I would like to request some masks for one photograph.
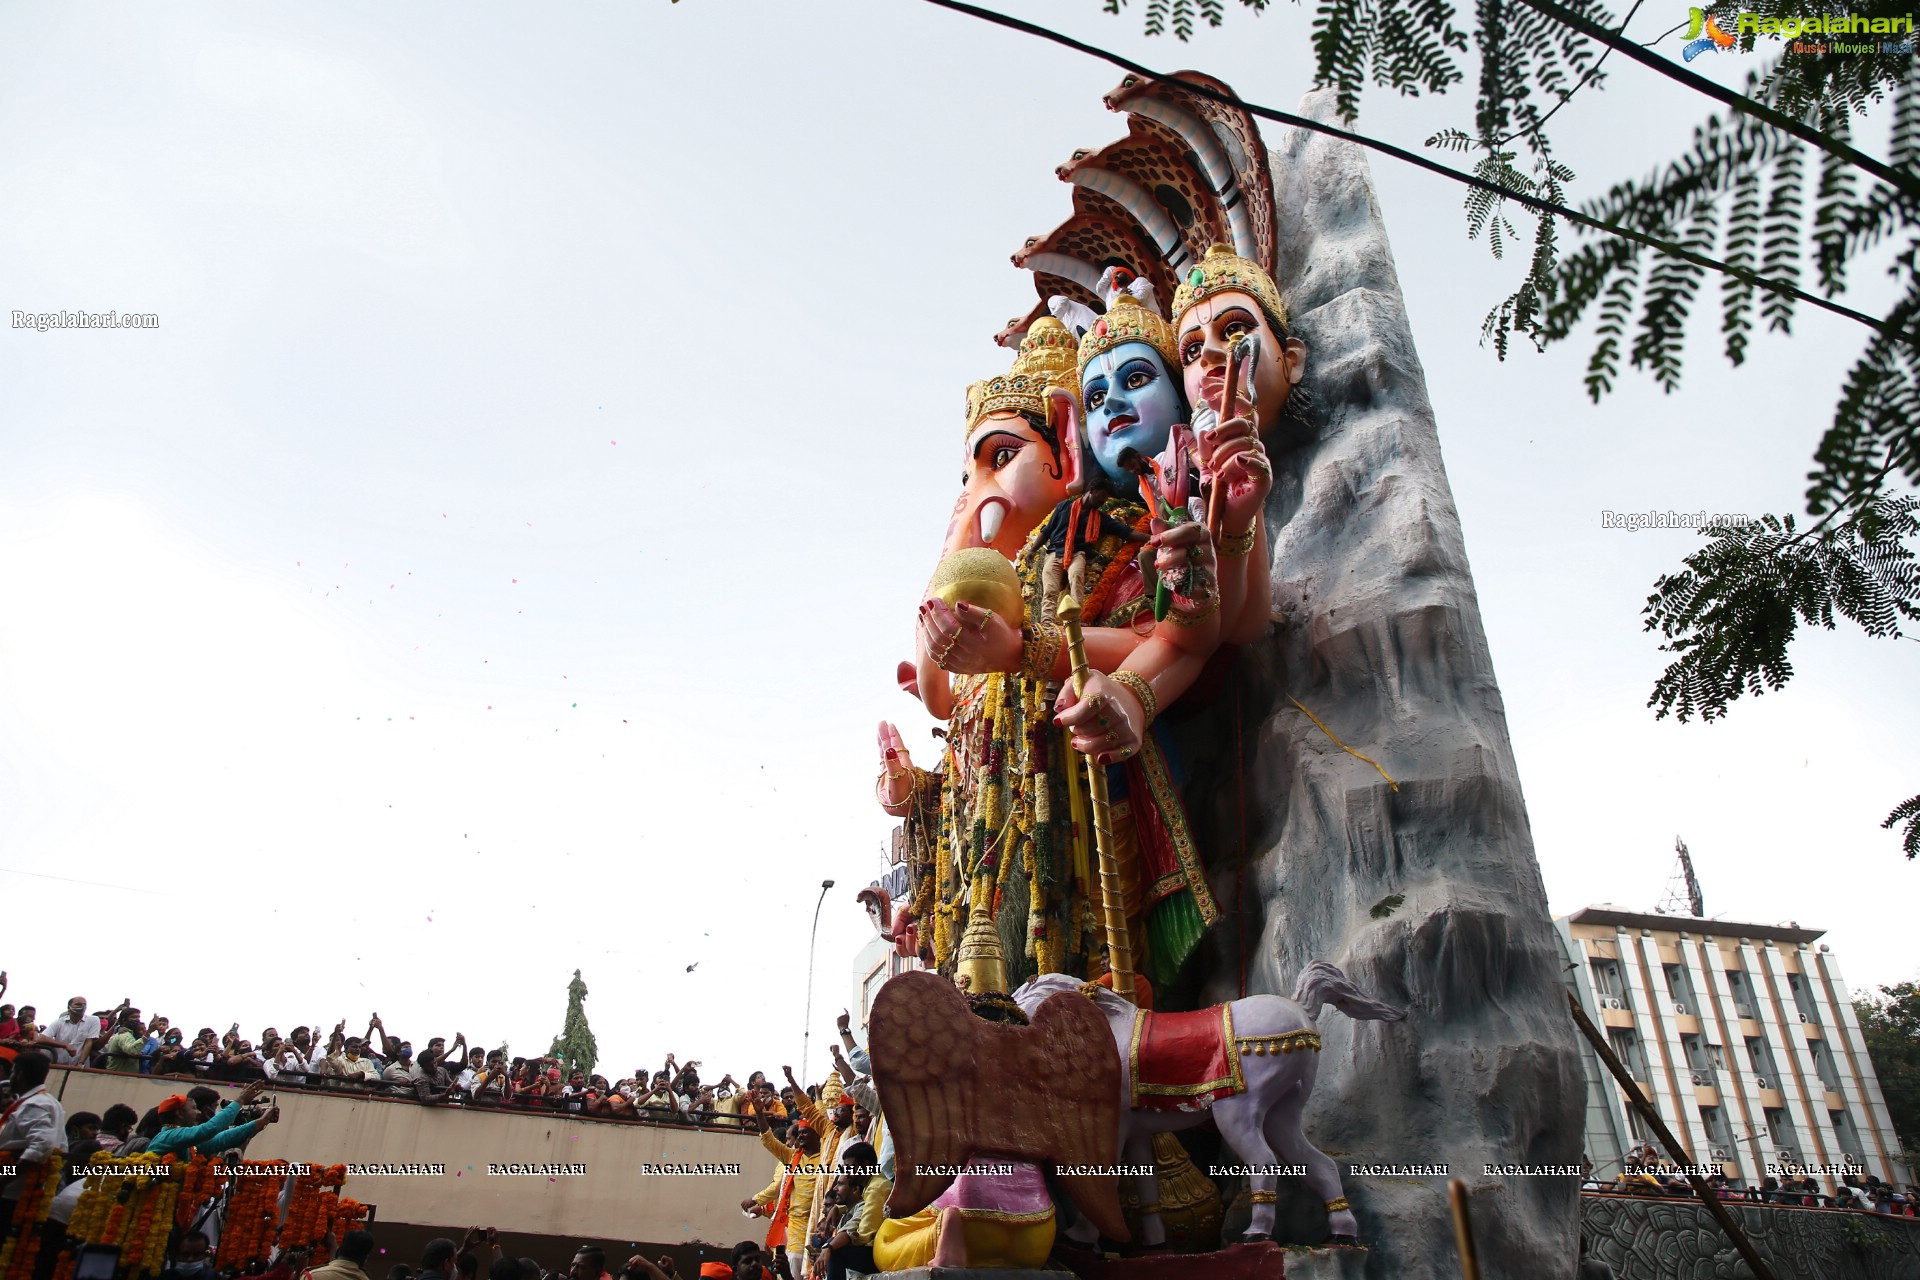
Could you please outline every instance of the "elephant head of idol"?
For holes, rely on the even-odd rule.
[[[1081,486],[1075,337],[1059,320],[1045,316],[1032,323],[1010,373],[975,383],[968,388],[961,492],[952,511],[942,555],[965,549],[990,548],[1014,560],[1034,529],[1046,520],[1058,504]]]

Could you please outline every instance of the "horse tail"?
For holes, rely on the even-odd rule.
[[[1325,961],[1314,961],[1301,972],[1292,999],[1301,1006],[1309,1020],[1316,1019],[1324,1003],[1357,1020],[1398,1021],[1406,1018],[1405,1010],[1386,1004],[1365,994],[1335,966]]]

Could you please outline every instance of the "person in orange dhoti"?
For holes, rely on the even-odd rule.
[[[779,1270],[789,1275],[784,1258],[789,1247],[805,1262],[808,1234],[822,1170],[819,1133],[800,1121],[789,1126],[792,1147],[773,1137],[765,1117],[750,1103],[750,1113],[759,1127],[762,1144],[783,1167],[765,1189],[742,1202],[743,1211],[772,1218],[765,1246],[775,1252]]]

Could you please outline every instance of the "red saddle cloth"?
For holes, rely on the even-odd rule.
[[[1244,1092],[1246,1085],[1235,1044],[1230,1004],[1189,1012],[1142,1012],[1134,1024],[1129,1057],[1133,1109],[1196,1110],[1208,1108],[1214,1101]]]

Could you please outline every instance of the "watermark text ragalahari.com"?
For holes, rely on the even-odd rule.
[[[1601,511],[1601,525],[1603,529],[1624,529],[1632,532],[1647,529],[1702,529],[1744,526],[1753,523],[1752,517],[1743,513],[1682,512],[1669,509],[1662,510],[1619,512],[1608,510]]]
[[[42,332],[54,329],[101,328],[105,329],[126,328],[154,329],[160,326],[158,314],[111,311],[100,312],[74,311],[32,312],[15,309],[11,311],[13,329],[33,329]]]

